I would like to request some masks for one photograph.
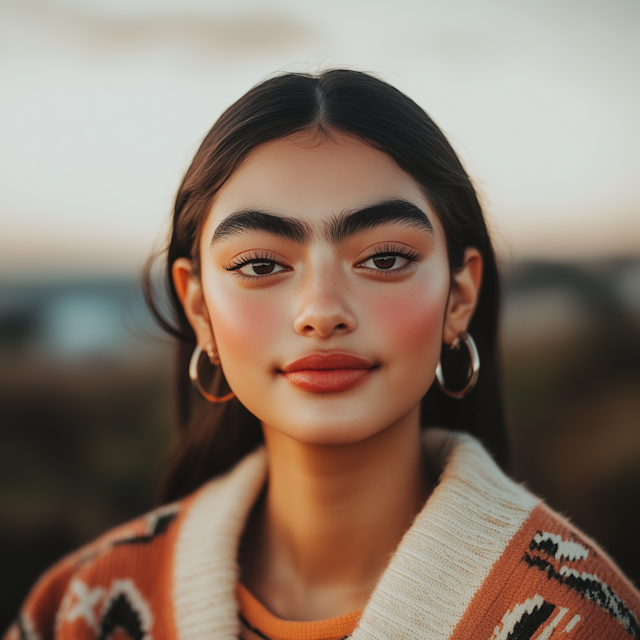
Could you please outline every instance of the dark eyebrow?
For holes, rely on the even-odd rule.
[[[214,233],[211,244],[228,237],[238,235],[245,231],[262,231],[278,237],[300,243],[307,243],[312,234],[308,224],[295,219],[254,210],[242,210],[231,215],[222,221]]]
[[[324,235],[328,241],[335,244],[351,236],[387,223],[399,223],[433,233],[433,227],[427,215],[416,205],[404,200],[391,200],[378,203],[358,210],[344,212],[336,216],[325,224]],[[242,210],[232,214],[222,221],[214,233],[211,245],[226,238],[235,236],[247,231],[262,231],[278,237],[302,244],[308,243],[312,235],[311,227],[305,222],[296,219],[255,210]]]
[[[325,225],[325,237],[334,244],[351,236],[387,223],[401,223],[405,225],[433,233],[433,227],[425,212],[414,204],[404,200],[391,200],[375,204],[355,211],[341,213]]]

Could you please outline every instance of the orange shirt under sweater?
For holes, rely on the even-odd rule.
[[[305,622],[284,620],[275,616],[261,603],[240,582],[238,586],[237,593],[240,610],[241,631],[240,636],[241,640],[295,640],[341,640],[351,635],[355,629],[362,614],[362,609],[339,617],[319,621]]]

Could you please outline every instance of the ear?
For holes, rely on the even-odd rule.
[[[481,253],[475,247],[468,247],[465,251],[462,268],[452,273],[449,297],[445,317],[443,336],[443,343],[450,345],[459,334],[467,329],[476,307],[480,292],[482,279],[483,261]]]
[[[172,275],[175,288],[188,320],[196,335],[197,343],[207,351],[211,349],[216,350],[215,342],[208,312],[205,301],[200,279],[193,272],[191,261],[183,257],[176,260],[172,266]]]

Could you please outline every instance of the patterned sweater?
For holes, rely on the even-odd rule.
[[[504,475],[477,441],[470,437],[434,429],[425,432],[425,449],[432,469],[439,470],[440,481],[398,546],[352,633],[351,640],[414,639],[445,640],[537,640],[640,639],[640,594],[595,543],[525,489]],[[239,616],[237,597],[238,571],[236,557],[238,542],[250,510],[264,484],[267,471],[266,453],[261,449],[244,458],[230,473],[209,482],[189,497],[114,530],[53,566],[36,584],[4,640],[222,640],[248,636]]]

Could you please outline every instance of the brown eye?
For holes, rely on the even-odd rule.
[[[274,261],[265,260],[256,261],[248,262],[238,269],[238,271],[247,276],[253,277],[273,274],[284,270],[286,269]]]
[[[253,263],[252,267],[255,273],[262,275],[272,273],[274,269],[274,263],[263,262],[265,263]]]
[[[361,263],[357,266],[365,267],[377,271],[398,271],[407,265],[410,261],[409,259],[401,255],[390,253],[392,254],[380,254],[372,256]]]
[[[390,255],[392,256],[380,256],[373,258],[373,262],[377,268],[382,269],[391,269],[396,264],[397,256]]]

